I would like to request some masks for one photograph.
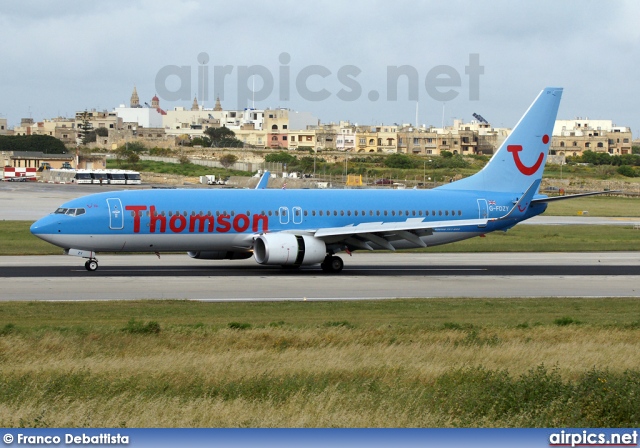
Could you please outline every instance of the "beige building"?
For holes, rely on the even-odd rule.
[[[8,134],[7,119],[5,118],[0,118],[0,135],[6,135]]]
[[[303,131],[302,130],[289,132],[289,150],[296,150],[300,148],[305,148],[316,149],[316,131],[312,129]]]
[[[606,152],[612,155],[632,154],[632,133],[629,127],[615,126],[611,120],[593,120],[577,118],[573,120],[557,120],[554,127],[550,149],[552,153],[561,156],[580,156],[585,149],[597,152]]]
[[[266,109],[264,112],[264,119],[263,128],[266,132],[267,139],[267,143],[266,147],[288,149],[289,145],[288,135],[289,133],[289,111],[286,109]]]

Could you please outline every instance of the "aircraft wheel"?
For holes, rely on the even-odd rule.
[[[328,256],[322,264],[321,262],[321,268],[324,272],[331,273],[337,273],[343,270],[344,265],[343,261],[340,257],[336,256]]]
[[[97,270],[98,266],[98,262],[95,260],[89,260],[85,263],[85,267],[88,271],[92,272]]]
[[[341,272],[344,266],[344,262],[343,261],[340,257],[336,256],[332,256],[330,262],[330,271],[336,273]]]

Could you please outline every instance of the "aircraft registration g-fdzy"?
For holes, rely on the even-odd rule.
[[[87,258],[85,268],[90,271],[98,269],[97,252],[187,252],[192,258],[211,259],[244,259],[253,256],[257,263],[265,265],[297,266],[319,264],[325,272],[340,272],[344,263],[337,253],[359,250],[390,250],[434,246],[462,240],[498,230],[505,231],[522,221],[544,212],[549,201],[593,194],[598,192],[552,198],[538,194],[539,188],[562,92],[562,88],[544,88],[487,165],[475,175],[429,190],[287,190],[265,188],[266,176],[255,190],[209,190],[193,189],[124,191],[93,194],[70,201],[31,226],[31,232],[38,237],[62,248],[66,254]]]

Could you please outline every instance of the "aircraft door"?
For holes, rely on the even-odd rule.
[[[294,224],[301,224],[302,222],[302,211],[301,207],[297,206],[292,208],[292,219]]]
[[[479,219],[488,219],[489,215],[488,204],[486,199],[477,199],[478,206],[479,212]],[[482,225],[479,225],[479,227],[486,227],[486,224]]]
[[[110,221],[109,222],[109,228],[113,230],[120,230],[124,228],[124,215],[121,200],[118,198],[107,198],[107,204],[109,208]]]
[[[289,211],[287,207],[279,207],[280,223],[281,224],[288,224],[289,222]]]

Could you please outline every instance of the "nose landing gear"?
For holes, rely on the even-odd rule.
[[[85,267],[88,271],[92,272],[97,270],[98,268],[98,260],[96,259],[90,259],[85,262]]]

